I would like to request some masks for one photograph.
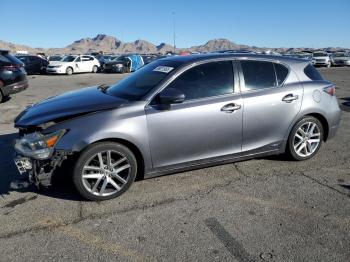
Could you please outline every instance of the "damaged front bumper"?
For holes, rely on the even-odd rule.
[[[52,177],[55,170],[62,165],[63,161],[67,159],[69,155],[72,155],[72,152],[60,150],[56,150],[53,154],[51,158],[44,160],[40,160],[34,159],[15,153],[14,160],[15,163],[19,172],[23,176],[27,176],[30,182],[35,184],[38,188],[43,187],[49,187],[52,183]]]

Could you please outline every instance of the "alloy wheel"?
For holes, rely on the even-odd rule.
[[[121,190],[129,182],[130,176],[131,166],[126,156],[119,152],[112,150],[100,152],[93,156],[87,161],[83,167],[82,172],[82,179],[83,185],[88,192],[97,196],[103,196],[103,197],[112,195]]]
[[[320,129],[316,123],[312,122],[305,122],[299,127],[295,133],[293,140],[293,144],[294,150],[295,152],[298,156],[303,158],[308,157],[314,153],[318,148],[321,142],[321,133]]]

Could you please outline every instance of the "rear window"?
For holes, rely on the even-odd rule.
[[[0,56],[0,62],[3,63],[7,64],[9,63],[21,65],[23,64],[20,60],[6,52],[7,53],[1,53]]]
[[[312,80],[324,80],[320,73],[317,70],[313,65],[309,64],[309,65],[305,67],[304,71],[305,75],[309,77]]]

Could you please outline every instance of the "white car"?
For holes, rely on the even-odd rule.
[[[319,51],[317,52],[315,52],[311,55],[313,56],[312,63],[316,66],[325,66],[330,67],[331,65],[331,60],[327,52]]]
[[[100,64],[98,60],[94,57],[89,55],[67,55],[60,61],[52,61],[47,67],[46,71],[50,74],[65,74],[70,75],[74,73],[92,72],[95,73],[97,72],[100,66]]]

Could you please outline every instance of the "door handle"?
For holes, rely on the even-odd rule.
[[[222,107],[221,110],[221,111],[231,113],[235,111],[240,109],[241,107],[241,105],[238,105],[234,103],[229,103],[231,104],[228,104]]]
[[[291,103],[293,101],[298,99],[300,97],[297,95],[289,94],[287,95],[282,98],[282,102],[283,101],[287,103]]]

